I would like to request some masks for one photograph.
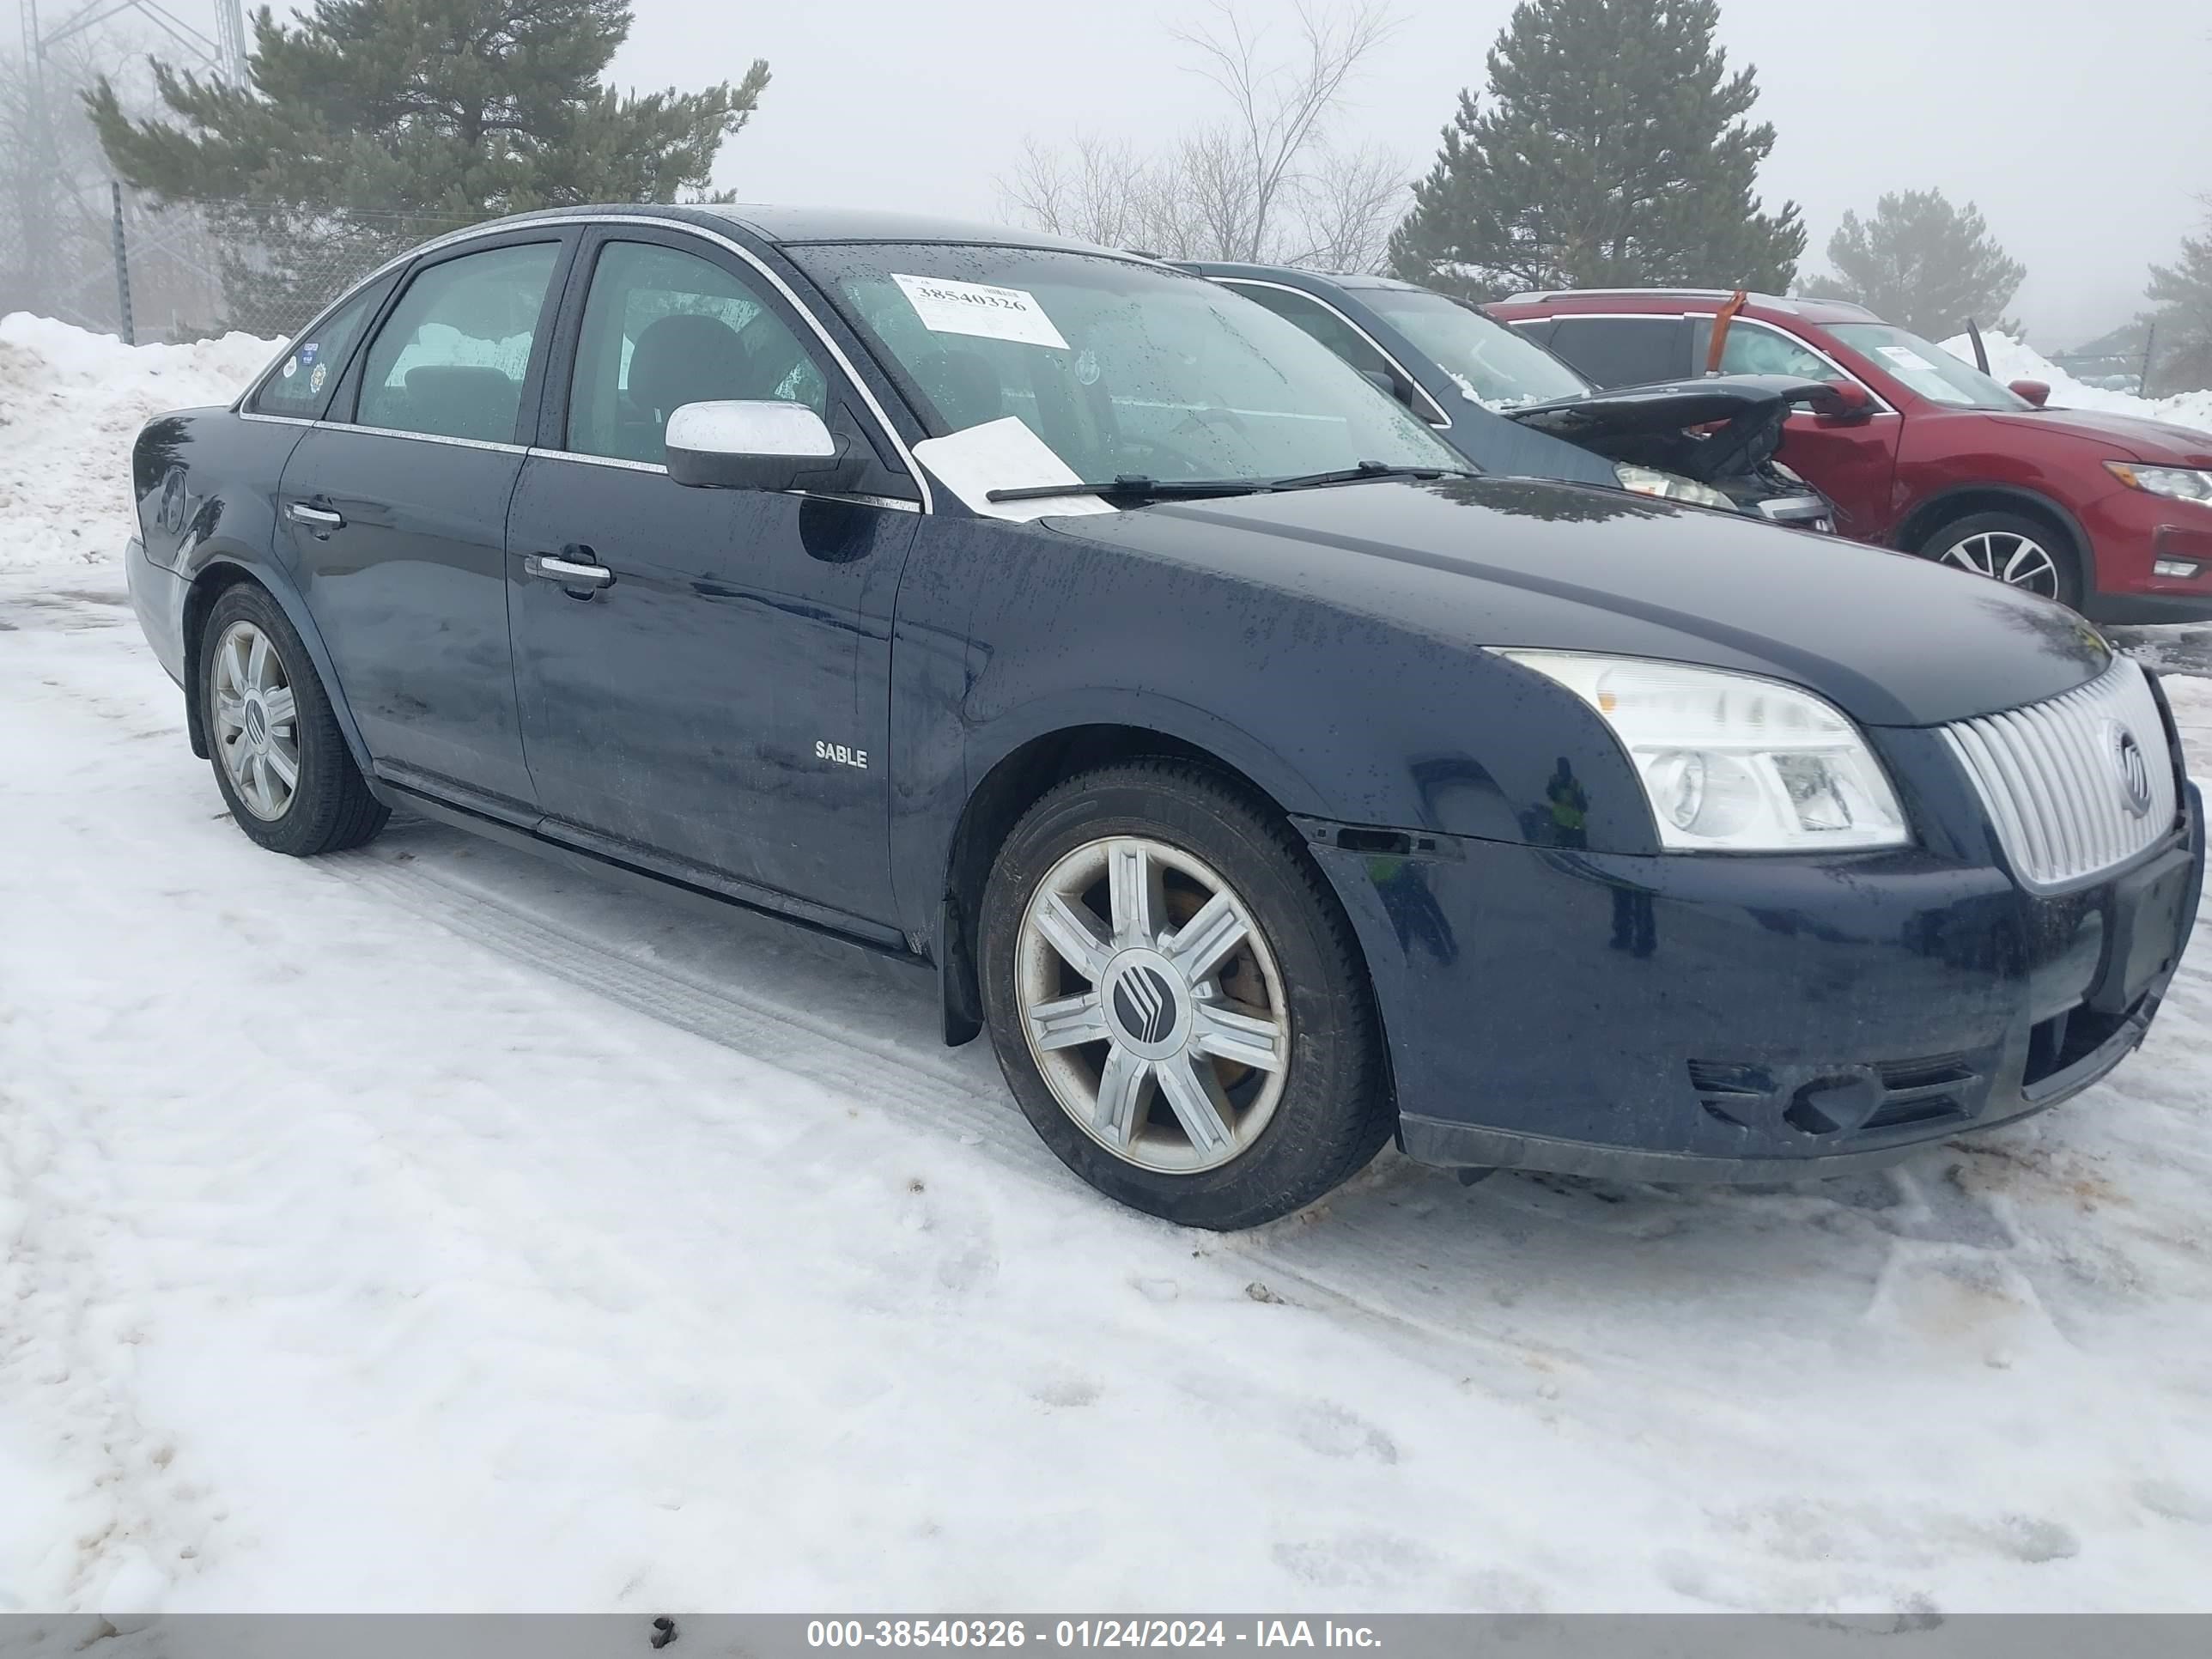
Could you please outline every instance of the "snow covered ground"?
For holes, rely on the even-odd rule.
[[[1320,1211],[1234,1240],[1186,1232],[1111,1208],[1064,1173],[1019,1119],[982,1048],[942,1049],[926,983],[774,924],[671,908],[417,821],[348,856],[302,863],[260,853],[235,831],[103,557],[128,532],[119,477],[143,360],[110,356],[11,318],[1,333],[0,644],[0,1610],[369,1608],[1758,1608],[1869,1610],[2212,1608],[2212,947],[2199,942],[2146,1049],[2102,1086],[2025,1126],[1933,1151],[1882,1176],[1789,1190],[1707,1193],[1502,1176],[1471,1189],[1390,1155]],[[222,342],[160,359],[163,386],[211,387],[264,360],[264,348]],[[2212,682],[2174,679],[2196,773],[2212,777]]]

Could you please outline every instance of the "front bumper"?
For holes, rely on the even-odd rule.
[[[1316,836],[1314,851],[1362,938],[1383,1019],[1407,1154],[1434,1164],[1522,1168],[1663,1182],[1778,1181],[1836,1174],[1893,1161],[1923,1145],[2021,1118],[2087,1088],[2140,1043],[2180,959],[2200,895],[2205,853],[2202,798],[2191,786],[2184,829],[2121,871],[2065,894],[2033,896],[2000,868],[1963,866],[1917,849],[1823,860],[1625,856],[1424,836],[1418,853],[1355,851]]]
[[[2084,506],[2080,518],[2094,552],[2094,590],[2084,595],[2083,612],[2095,622],[2118,623],[2186,623],[2212,619],[2212,509],[2122,487]],[[2160,563],[2194,567],[2186,575],[2160,574]]]

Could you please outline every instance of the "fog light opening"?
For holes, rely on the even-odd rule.
[[[1883,1092],[1880,1085],[1872,1076],[1843,1074],[1814,1079],[1796,1089],[1782,1116],[1790,1126],[1808,1135],[1826,1136],[1860,1128],[1880,1106]]]
[[[2196,577],[2203,567],[2198,561],[2171,557],[2160,557],[2154,560],[2153,569],[2156,576],[2172,579],[2187,579]]]

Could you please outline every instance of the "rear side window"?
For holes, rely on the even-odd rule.
[[[356,419],[361,426],[493,442],[516,442],[522,387],[539,327],[546,294],[560,254],[557,243],[501,247],[442,261],[421,272],[404,294],[368,349]]]
[[[252,412],[312,419],[320,416],[360,336],[397,280],[396,274],[370,284],[296,339],[286,356],[256,391],[246,407]]]
[[[1548,346],[1603,388],[1680,380],[1688,371],[1686,322],[1679,317],[1561,317]]]

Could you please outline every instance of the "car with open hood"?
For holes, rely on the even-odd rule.
[[[1723,375],[1607,392],[1576,368],[1462,300],[1387,276],[1237,263],[1194,262],[1185,264],[1289,319],[1411,409],[1480,471],[1593,483],[1749,514],[1799,529],[1832,531],[1834,509],[1818,491],[1775,458],[1786,417],[1799,408],[1832,407],[1832,392],[1822,380],[1781,375]]]
[[[2100,623],[2190,622],[2212,617],[2212,433],[2117,414],[2048,406],[2049,386],[2032,380],[2000,385],[1981,367],[1847,301],[1710,290],[1632,289],[1526,292],[1488,309],[1606,386],[1716,370],[1826,380],[1846,403],[1798,411],[1788,420],[1778,457],[1833,501],[1841,534],[1907,552],[2063,602]]]
[[[1868,1166],[2052,1105],[2106,1073],[2142,1040],[2182,954],[2203,874],[2203,822],[2156,678],[2059,605],[1924,563],[1616,488],[1480,476],[1425,422],[1268,309],[1161,263],[1034,234],[878,213],[666,205],[562,209],[483,224],[422,246],[340,294],[231,405],[161,415],[136,440],[131,598],[231,818],[261,847],[302,856],[359,845],[407,811],[691,904],[761,910],[927,974],[951,1042],[987,1033],[1020,1109],[1071,1170],[1128,1205],[1205,1228],[1253,1225],[1316,1200],[1394,1139],[1419,1160],[1682,1180],[1786,1180]]]

